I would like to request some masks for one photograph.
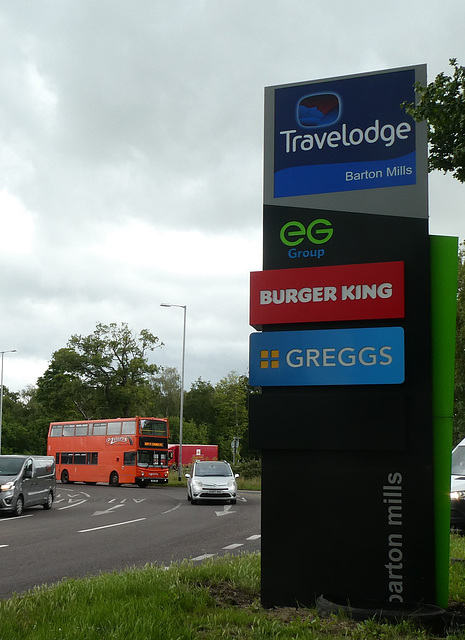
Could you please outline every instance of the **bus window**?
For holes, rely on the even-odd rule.
[[[154,461],[155,456],[155,452],[148,450],[137,450],[137,462],[138,466],[146,467],[150,466],[154,466],[155,462]]]
[[[79,453],[74,453],[74,464],[86,464],[86,453],[85,453],[77,452]]]
[[[72,464],[73,462],[73,454],[71,453],[66,452],[62,452],[61,457],[61,464]]]
[[[122,434],[129,435],[135,435],[136,431],[136,422],[134,421],[123,421],[122,426]]]
[[[141,420],[140,432],[142,435],[167,436],[167,425],[165,421],[151,420]]]
[[[88,426],[85,424],[77,424],[75,428],[75,435],[78,436],[87,436],[88,434]]]
[[[61,437],[62,435],[62,425],[54,425],[51,430],[50,435],[52,437]]]
[[[136,459],[135,451],[131,451],[127,452],[124,452],[124,465],[127,466],[131,466],[135,465]]]
[[[119,422],[109,422],[108,425],[107,430],[107,434],[110,435],[120,435],[121,433],[121,423]]]
[[[105,435],[106,433],[106,423],[95,423],[93,426],[93,435]]]
[[[74,436],[74,425],[64,425],[63,428],[63,436]]]
[[[85,462],[89,465],[97,465],[98,463],[98,452],[87,452],[86,457],[87,461]]]

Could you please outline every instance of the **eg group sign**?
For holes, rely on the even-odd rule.
[[[405,364],[404,331],[403,327],[376,327],[372,328],[334,329],[299,331],[262,332],[251,334],[250,343],[249,381],[251,386],[297,386],[402,384],[405,378]]]
[[[415,69],[408,68],[389,73],[368,74],[350,78],[346,77],[312,83],[277,87],[274,93],[274,198],[411,185],[415,185],[417,172],[416,153],[415,122],[401,107],[402,102],[414,102]]]

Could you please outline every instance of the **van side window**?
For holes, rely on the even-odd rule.
[[[32,460],[28,460],[26,463],[25,468],[25,475],[28,474],[30,478],[31,476],[32,478],[32,471],[33,467]]]

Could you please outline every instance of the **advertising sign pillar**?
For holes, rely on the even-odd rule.
[[[413,122],[400,105],[414,100],[414,82],[426,83],[426,67],[420,66],[267,88],[265,95],[265,175],[263,229],[263,271],[251,274],[250,323],[258,331],[250,337],[250,384],[262,390],[250,398],[250,446],[262,453],[262,601],[265,606],[312,605],[320,595],[345,601],[438,603],[437,580],[434,441],[432,405],[430,239],[428,234],[426,125]]]

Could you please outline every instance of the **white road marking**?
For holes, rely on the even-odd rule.
[[[162,512],[162,515],[169,513],[177,509],[181,506],[181,503],[178,503],[176,506],[166,511]]]
[[[204,554],[191,559],[193,560],[191,561],[201,561],[215,556],[217,554]]]
[[[34,515],[32,514],[26,514],[24,515],[23,515],[12,518],[1,519],[0,522],[0,523],[7,522],[13,522],[17,521],[22,518],[31,517]]]
[[[0,545],[0,548],[5,548],[9,546],[9,545],[2,544],[4,545]]]
[[[120,504],[115,504],[114,506],[110,507],[106,510],[101,511],[97,511],[92,514],[93,516],[97,515],[101,515],[111,513],[113,513],[115,509],[122,507],[124,507],[124,504]]]
[[[223,547],[224,550],[232,550],[237,548],[243,546],[243,543],[234,543],[227,546]]]
[[[137,499],[133,498],[133,501],[137,504],[138,504],[146,500],[145,498],[139,499]]]
[[[247,540],[256,540],[261,538],[261,534],[256,534],[251,536],[247,538],[245,539]]]
[[[133,523],[142,521],[146,519],[147,518],[140,518],[134,520],[117,523],[102,526],[78,531],[80,533],[90,532],[97,531],[103,529],[115,527]]]
[[[231,511],[231,505],[224,505],[223,511],[215,511],[216,515],[218,516],[222,516],[234,513],[237,511]]]
[[[85,499],[78,502],[70,504],[66,506],[61,507],[60,506],[58,510],[62,510],[78,506],[88,501]]]

